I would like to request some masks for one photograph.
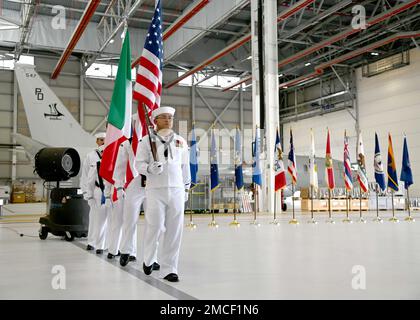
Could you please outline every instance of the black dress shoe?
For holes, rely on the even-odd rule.
[[[146,275],[150,275],[152,273],[153,265],[153,264],[150,266],[146,266],[143,262],[143,270]]]
[[[108,259],[112,259],[116,256],[110,253],[108,253],[107,257]]]
[[[119,250],[118,253],[116,256],[121,256],[121,252]]]
[[[178,282],[179,280],[178,275],[174,273],[171,273],[164,277],[165,280],[172,282]]]
[[[96,252],[96,254],[102,254],[104,250],[102,249],[97,249]]]
[[[134,262],[137,261],[135,256],[129,256],[129,260],[130,262]]]
[[[156,271],[160,270],[160,265],[156,262],[154,262],[153,265],[153,270]]]
[[[95,249],[94,248],[94,247],[90,245],[87,245],[86,250],[90,251]]]
[[[120,261],[120,265],[122,266],[126,266],[128,264],[129,260],[129,254],[121,254]]]

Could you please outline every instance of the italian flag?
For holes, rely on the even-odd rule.
[[[114,183],[113,174],[120,144],[126,140],[131,136],[132,97],[131,66],[131,56],[129,34],[127,29],[121,52],[117,73],[108,117],[108,123],[105,141],[105,147],[102,158],[99,175],[112,184]]]

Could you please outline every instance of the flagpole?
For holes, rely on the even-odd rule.
[[[214,204],[215,200],[214,191],[218,188],[219,184],[218,175],[218,171],[217,174],[217,184],[212,190],[212,166],[214,159],[217,165],[217,154],[216,152],[215,159],[211,158],[213,157],[213,152],[215,149],[215,144],[213,150],[214,134],[214,124],[215,126],[214,122],[211,127],[212,131],[211,132],[212,136],[211,137],[212,141],[211,148],[212,151],[211,156],[210,168],[211,166],[210,182],[210,186],[211,206],[212,220],[209,224],[208,226],[213,228],[218,228],[218,224],[215,220],[215,213]]]
[[[218,225],[216,221],[215,222],[214,205],[214,195],[215,194],[211,193],[211,207],[212,219],[211,224],[210,222],[208,226],[211,227],[218,228]],[[211,192],[213,192],[212,190]]]
[[[190,221],[186,226],[187,228],[194,229],[198,226],[197,225],[193,223],[193,219],[192,215],[193,217],[192,200],[192,188],[190,188],[189,192],[190,208]]]
[[[329,219],[325,222],[333,224],[336,222],[332,219],[332,215],[331,200],[331,190],[332,189],[328,188],[328,203]]]
[[[250,223],[252,224],[250,225],[260,226],[260,224],[257,220],[257,205],[259,210],[259,201],[258,190],[258,186],[254,181],[254,203],[255,201],[254,208],[254,221]]]
[[[407,199],[408,213],[408,217],[404,219],[406,220],[404,221],[413,222],[416,220],[411,216],[410,204],[409,189],[409,187],[407,187],[407,188]]]
[[[343,220],[344,223],[350,223],[350,225],[353,221],[349,218],[349,193],[347,187],[346,190],[346,218],[344,219]]]
[[[360,215],[359,222],[362,223],[366,223],[366,221],[367,220],[363,219],[362,212],[362,188],[360,187],[359,204],[359,217]]]
[[[313,205],[314,193],[314,188],[312,184],[311,184],[310,188],[311,192],[310,190],[311,206],[311,220],[307,222],[310,223],[315,224],[319,223],[314,219],[314,209]]]
[[[237,221],[236,216],[236,188],[237,190],[236,185],[236,181],[234,181],[234,207],[233,211],[234,215],[234,219],[230,224],[230,226],[239,227],[240,225],[241,224]],[[235,166],[235,173],[236,171],[236,164]]]
[[[383,221],[379,216],[379,185],[380,184],[376,183],[376,218],[372,220],[375,222],[377,222],[382,223]]]
[[[270,224],[279,225],[281,224],[277,221],[276,215],[277,207],[277,197],[278,191],[275,191],[274,194],[274,218],[272,222],[270,222]]]
[[[299,222],[295,217],[295,212],[294,197],[295,189],[295,185],[292,181],[292,220],[289,221],[289,225],[290,224],[298,225],[299,223]]]
[[[394,199],[394,191],[392,188],[391,192],[392,206],[392,218],[389,219],[389,221],[396,223],[400,222],[399,221],[395,216]]]

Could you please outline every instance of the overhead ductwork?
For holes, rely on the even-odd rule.
[[[360,32],[363,29],[355,29],[351,27],[342,32],[313,46],[299,52],[298,53],[280,61],[278,64],[279,68],[298,60],[306,56],[330,45],[346,38],[353,34]],[[366,22],[366,29],[381,22],[387,19],[413,7],[420,3],[420,0],[412,0],[402,4],[388,11],[374,17],[370,19]]]
[[[402,39],[407,39],[416,38],[420,37],[420,31],[415,31],[413,32],[405,32],[396,34],[362,48],[358,49],[319,65],[315,67],[315,71],[311,73],[297,78],[284,83],[280,83],[279,87],[285,89],[302,83],[308,80],[322,75],[327,68],[332,66],[343,62],[367,52],[370,52],[380,47],[395,41]]]
[[[361,31],[361,29],[355,29],[351,27],[344,31],[311,47],[301,51],[298,53],[280,61],[278,64],[279,68],[289,64],[307,56],[312,53],[313,53],[334,43],[344,39],[348,37],[353,34],[357,33]],[[368,28],[394,16],[415,6],[420,3],[420,0],[413,0],[403,3],[388,11],[380,14],[370,19],[366,23],[366,27]],[[239,85],[253,78],[251,77],[246,77],[238,82],[227,87],[222,90],[226,91]],[[305,75],[305,76],[297,78],[293,81],[310,76],[311,75]],[[317,74],[311,74],[313,78]]]
[[[207,66],[229,53],[235,50],[246,43],[251,40],[251,34],[249,33],[234,42],[221,51],[217,53],[210,58],[201,63],[197,66],[171,82],[164,87],[168,89],[172,87],[184,79],[193,74],[203,69]],[[280,22],[294,14],[300,10],[304,9],[307,6],[316,0],[303,0],[296,3],[289,8],[281,12],[278,17],[277,21]]]

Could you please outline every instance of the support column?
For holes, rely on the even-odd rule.
[[[192,115],[191,113],[192,119],[192,123],[194,123],[196,119],[195,116],[195,109],[196,105],[195,100],[196,102],[195,94],[196,92],[195,87],[196,89],[194,82],[194,75],[190,78],[192,79],[191,88],[191,101],[192,107],[191,105]]]
[[[84,59],[81,59],[80,62],[80,82],[79,101],[79,122],[82,128],[84,127],[84,64]]]
[[[254,133],[256,125],[260,125],[259,118],[260,120],[260,103],[259,82],[258,47],[258,0],[251,0],[251,46],[252,58],[251,62],[252,68],[252,120],[252,129]]]
[[[266,182],[267,187],[265,196],[265,206],[270,213],[274,213],[274,174],[273,170],[274,152],[274,148],[276,129],[279,124],[279,92],[278,67],[277,10],[277,0],[264,0],[264,52],[265,70],[264,74],[265,80],[265,129],[267,162],[265,168],[268,172],[264,175],[268,178]]]
[[[16,143],[15,135],[17,132],[17,123],[18,101],[18,88],[17,81],[15,73],[13,73],[14,75],[13,97],[13,133],[12,144],[15,146],[17,142]],[[17,157],[16,148],[17,147],[13,147],[12,158],[11,178],[13,184],[16,180],[17,176]]]
[[[357,73],[355,69],[352,69],[351,74],[352,72],[354,84],[353,89],[353,96],[354,106],[356,117],[355,126],[356,134],[358,137],[360,130],[360,124],[359,105],[359,100],[357,88]]]
[[[239,99],[240,121],[240,127],[241,131],[244,130],[244,113],[243,96],[243,89],[242,84],[239,89]]]
[[[252,129],[251,127],[252,135],[251,135],[253,142],[255,138],[255,132],[256,126],[260,127],[260,73],[259,60],[264,58],[259,56],[259,49],[258,45],[259,41],[258,32],[258,10],[259,0],[251,0],[251,49],[252,57],[251,61],[252,71]],[[262,209],[261,202],[261,196],[257,198],[259,199],[258,207]],[[260,132],[260,137],[263,137],[263,133]]]

